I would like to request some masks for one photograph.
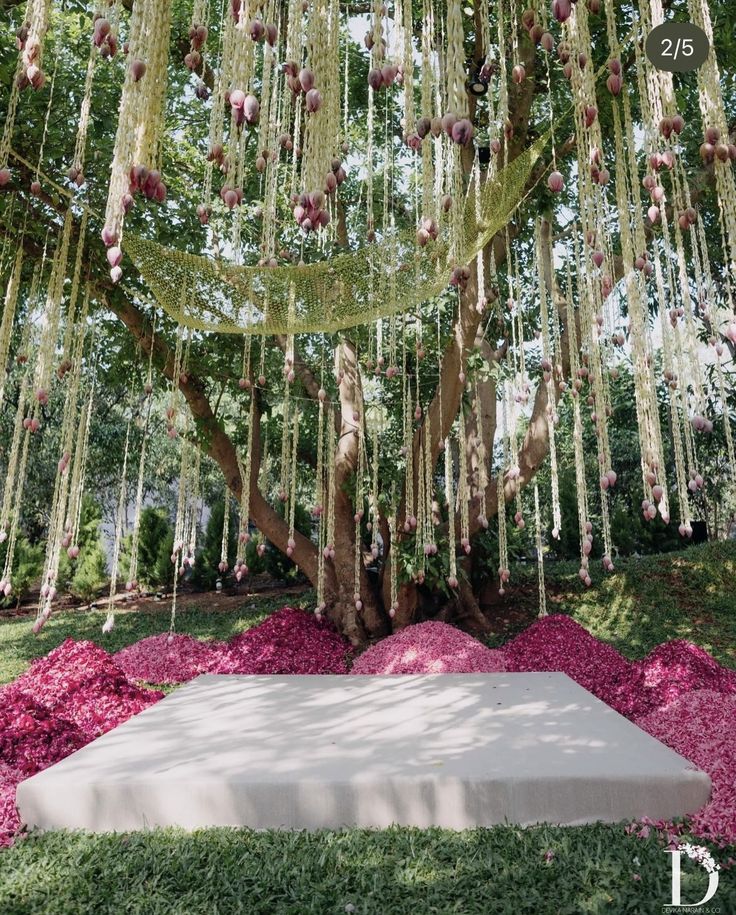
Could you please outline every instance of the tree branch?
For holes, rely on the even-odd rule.
[[[227,484],[238,499],[242,495],[242,483],[234,444],[218,423],[205,393],[204,385],[196,375],[190,374],[186,381],[179,380],[178,385],[195,420],[204,434],[200,446],[219,464]],[[258,488],[258,473],[261,457],[260,418],[260,405],[256,398],[256,420],[254,424],[252,451],[247,457],[252,463],[250,501],[250,515],[256,525],[281,552],[286,552],[289,536],[289,526],[268,503]],[[160,334],[155,336],[144,314],[134,304],[120,296],[110,297],[103,292],[99,296],[128,328],[146,354],[152,353],[164,376],[173,381],[175,362],[174,355]],[[306,537],[295,530],[293,558],[313,583],[317,581],[317,547]]]

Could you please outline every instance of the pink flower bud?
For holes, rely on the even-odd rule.
[[[307,68],[303,68],[297,76],[303,92],[307,93],[313,88],[315,80],[313,72]]]
[[[144,77],[147,68],[145,61],[138,59],[134,59],[130,65],[130,71],[133,81],[136,82],[140,81]]]
[[[311,88],[306,95],[306,108],[309,113],[316,113],[322,107],[322,96],[318,89]]]

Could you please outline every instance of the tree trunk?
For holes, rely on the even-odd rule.
[[[335,373],[340,378],[339,387],[340,410],[338,438],[335,457],[335,481],[332,495],[335,521],[335,559],[326,561],[326,578],[325,599],[328,606],[328,615],[342,632],[356,645],[364,644],[367,639],[385,633],[387,626],[386,617],[380,605],[379,596],[369,582],[363,558],[364,550],[362,544],[358,543],[360,584],[357,592],[355,579],[356,547],[356,513],[362,510],[363,506],[354,504],[351,493],[354,488],[359,461],[359,444],[365,429],[364,406],[361,379],[355,347],[352,342],[342,341],[335,351]],[[362,606],[357,610],[358,600]]]

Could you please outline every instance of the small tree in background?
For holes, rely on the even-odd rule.
[[[192,577],[192,581],[197,587],[208,590],[214,589],[217,579],[220,575],[218,568],[221,559],[222,537],[224,514],[224,501],[218,500],[211,510],[205,530],[203,541],[197,555]],[[227,555],[228,568],[232,569],[236,559],[237,539],[238,526],[235,514],[231,511],[230,516]]]
[[[43,572],[44,560],[44,548],[42,544],[32,544],[24,537],[20,537],[16,543],[12,579],[13,592],[8,598],[0,597],[0,606],[7,607],[14,605],[19,607],[23,598],[31,587],[38,582]],[[0,548],[0,568],[4,562],[7,540]]]
[[[150,506],[143,509],[141,513],[139,535],[138,570],[138,578],[141,584],[149,588],[170,585],[173,581],[173,568],[170,557],[173,550],[173,529],[165,509]]]
[[[71,561],[63,550],[61,555],[58,581],[61,589],[84,601],[88,602],[96,598],[108,579],[107,562],[107,554],[101,531],[102,514],[99,505],[86,493],[83,498],[79,531],[77,541],[80,548],[79,558]]]

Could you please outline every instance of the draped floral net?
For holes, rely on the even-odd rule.
[[[492,177],[481,178],[477,191],[472,185],[464,201],[459,244],[454,252],[443,237],[423,248],[417,247],[415,229],[386,235],[373,244],[317,263],[271,267],[239,266],[227,261],[191,254],[127,233],[123,242],[126,250],[165,312],[183,325],[207,332],[263,334],[336,331],[410,309],[440,293],[448,285],[454,265],[470,264],[491,238],[506,225],[525,195],[526,186],[548,138],[545,134]]]

